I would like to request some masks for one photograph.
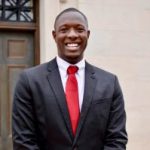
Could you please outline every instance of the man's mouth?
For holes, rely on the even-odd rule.
[[[68,49],[70,49],[74,50],[78,48],[79,48],[80,45],[77,43],[67,43],[66,45]]]

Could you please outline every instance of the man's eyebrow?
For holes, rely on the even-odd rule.
[[[62,24],[64,25],[60,25],[59,28],[65,27],[69,27],[68,26],[67,24]]]

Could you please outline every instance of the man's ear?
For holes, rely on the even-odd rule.
[[[88,37],[89,39],[90,34],[90,30],[87,31]]]
[[[53,39],[54,38],[55,40],[56,36],[56,33],[54,29],[52,32]]]

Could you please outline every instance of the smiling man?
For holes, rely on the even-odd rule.
[[[13,131],[13,144],[14,150],[125,150],[127,142],[126,123],[126,115],[124,107],[124,102],[123,95],[116,76],[92,65],[86,62],[84,58],[84,52],[86,48],[90,32],[88,28],[88,22],[86,16],[78,10],[74,8],[68,8],[61,12],[56,18],[54,25],[54,29],[52,33],[57,46],[58,56],[49,62],[23,71],[17,84],[14,96],[13,107],[13,115],[12,119]]]
[[[57,17],[55,23],[54,27],[53,36],[56,42],[58,50],[58,53],[59,57],[70,63],[76,63],[83,59],[83,54],[86,47],[90,32],[88,29],[88,23],[86,18],[82,13],[75,11],[70,12],[72,13],[68,13],[68,9],[67,8],[62,14]]]

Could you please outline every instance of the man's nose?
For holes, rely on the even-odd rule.
[[[75,29],[70,29],[68,33],[68,37],[70,38],[74,38],[78,37],[78,34]]]

